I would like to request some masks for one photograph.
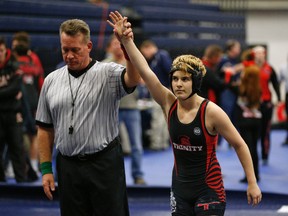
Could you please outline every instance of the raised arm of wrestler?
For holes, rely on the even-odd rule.
[[[127,22],[127,17],[124,17],[117,11],[110,13],[110,17],[112,22],[108,20],[108,22],[114,29],[114,33],[117,34],[119,39],[127,51],[129,50],[128,54],[130,58],[130,60],[137,69],[140,75],[144,81],[152,96],[159,105],[161,106],[165,113],[165,117],[167,118],[168,112],[172,104],[176,98],[174,94],[170,90],[163,86],[155,74],[150,68],[147,62],[144,57],[138,49],[135,44],[133,40],[133,34],[131,28],[126,28],[126,25],[130,27],[130,23]]]

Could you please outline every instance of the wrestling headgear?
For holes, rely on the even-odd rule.
[[[199,68],[196,69],[189,65],[189,64],[182,62],[181,62],[178,64],[173,66],[170,71],[169,75],[170,79],[170,84],[172,92],[174,93],[174,91],[172,85],[172,81],[173,73],[176,71],[185,71],[191,74],[192,80],[192,92],[185,100],[189,98],[195,94],[200,92],[201,85],[203,76],[201,70],[200,72]]]

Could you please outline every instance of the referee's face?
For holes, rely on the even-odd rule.
[[[63,59],[66,63],[69,69],[75,71],[79,71],[86,68],[88,65],[90,61],[90,53],[92,49],[92,43],[91,41],[85,42],[83,34],[80,33],[74,36],[71,36],[64,33],[61,33],[61,47]]]

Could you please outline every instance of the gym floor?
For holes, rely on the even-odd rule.
[[[260,180],[259,185],[263,193],[263,199],[260,205],[256,207],[252,207],[247,204],[246,193],[247,184],[240,183],[239,180],[244,177],[243,171],[234,149],[229,148],[227,143],[222,143],[217,150],[217,156],[221,166],[224,178],[224,185],[226,189],[227,197],[227,206],[225,215],[234,216],[253,216],[257,215],[266,216],[288,215],[288,160],[287,156],[288,152],[288,146],[282,146],[286,133],[282,130],[273,130],[271,134],[271,148],[269,162],[265,167],[260,161]],[[143,168],[147,185],[143,186],[137,186],[133,184],[130,172],[130,156],[125,157],[125,163],[130,212],[130,216],[166,216],[170,215],[169,197],[170,193],[171,172],[173,164],[173,156],[171,148],[163,151],[151,151],[145,150],[143,161]],[[4,184],[0,184],[0,215],[7,216],[58,216],[60,215],[58,198],[56,194],[54,201],[48,201],[43,192],[40,179],[39,181],[27,184],[17,184],[12,180]]]

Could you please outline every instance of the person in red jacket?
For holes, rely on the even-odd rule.
[[[243,61],[244,68],[245,67],[253,65],[257,65],[260,69],[260,83],[262,91],[261,102],[261,107],[260,107],[262,115],[261,130],[260,137],[261,135],[261,153],[263,166],[268,164],[268,160],[270,148],[270,139],[271,123],[273,111],[274,106],[272,102],[272,93],[270,89],[270,83],[271,83],[276,94],[279,103],[280,101],[280,95],[279,84],[276,73],[273,67],[267,62],[266,57],[266,49],[262,46],[256,46],[251,49],[252,60],[247,60]]]
[[[2,37],[0,37],[0,182],[6,182],[5,170],[3,160],[5,157],[5,147],[7,147],[9,158],[12,164],[16,182],[27,182],[27,175],[26,171],[27,169],[25,161],[25,149],[23,144],[22,135],[21,124],[22,120],[21,111],[21,87],[22,83],[21,72],[18,67],[17,62],[13,55],[11,54],[11,50],[7,48],[5,39]]]
[[[202,56],[202,61],[206,69],[206,73],[202,80],[201,88],[199,94],[201,96],[210,100],[218,105],[221,105],[221,93],[226,89],[230,88],[231,86],[230,79],[222,79],[219,75],[219,64],[223,56],[223,50],[219,45],[215,44],[211,44],[205,48],[203,58]],[[221,145],[223,141],[222,136],[219,135],[218,139],[218,145]],[[224,68],[223,66],[223,73],[226,74],[230,74],[231,76],[230,72],[226,71],[226,73]]]
[[[22,31],[14,34],[12,38],[12,51],[17,45],[21,44],[25,44],[28,47],[27,54],[30,56],[33,63],[34,64],[36,65],[38,69],[38,73],[44,76],[44,69],[42,65],[42,63],[38,55],[30,49],[30,37],[28,33],[23,31]],[[38,84],[41,86],[42,88],[43,83],[44,82]]]
[[[220,94],[227,86],[225,82],[220,78],[218,71],[218,66],[221,60],[223,55],[223,51],[221,47],[220,46],[215,44],[211,44],[205,48],[204,53],[202,60],[203,63],[206,69],[206,74],[202,81],[201,90],[199,93],[199,95],[210,100],[211,101],[219,105],[220,103],[219,98],[220,100]]]

